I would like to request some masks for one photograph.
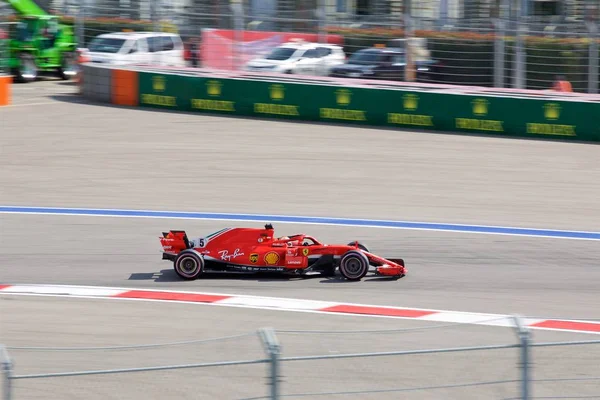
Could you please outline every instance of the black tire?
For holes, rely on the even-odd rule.
[[[186,280],[195,280],[203,273],[204,269],[204,260],[200,254],[193,250],[188,249],[180,252],[177,256],[174,262],[174,269],[177,274],[182,278]]]
[[[38,76],[38,70],[35,61],[34,57],[30,54],[26,53],[22,53],[18,55],[19,61],[19,66],[16,71],[16,80],[21,83],[30,82],[37,80]]]
[[[363,244],[359,242],[358,245],[359,248],[364,251],[369,252],[369,249]],[[355,242],[352,242],[348,243],[348,246],[354,246],[355,244]]]
[[[76,75],[78,67],[77,64],[77,58],[75,52],[64,52],[63,57],[62,64],[58,71],[59,77],[63,80],[68,80],[72,78]]]
[[[366,255],[359,251],[354,250],[350,250],[343,255],[340,261],[339,270],[342,275],[348,280],[355,281],[361,280],[368,272],[369,268],[369,261]]]

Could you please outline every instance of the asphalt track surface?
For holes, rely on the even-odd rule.
[[[15,106],[0,109],[1,144],[0,205],[117,208],[305,215],[598,231],[600,227],[600,146],[302,124],[157,112],[83,104],[69,83],[41,82],[14,87]],[[319,277],[289,280],[270,276],[227,279],[220,275],[192,282],[178,281],[167,262],[160,260],[157,236],[165,229],[187,229],[192,235],[212,232],[225,224],[215,221],[3,214],[1,220],[0,282],[11,283],[51,283],[220,292],[467,311],[563,318],[600,319],[600,246],[594,241],[296,224],[275,224],[281,235],[303,231],[329,242],[365,241],[376,254],[405,257],[410,274],[399,282],[370,278],[357,283]],[[295,355],[515,343],[515,333],[505,328],[465,326],[412,330],[432,323],[185,305],[159,303],[0,296],[0,339],[9,346],[100,346],[177,341],[246,333],[265,325],[286,330],[412,329],[394,334],[283,334],[284,354]],[[284,393],[406,388],[517,378],[516,349],[491,352],[284,364]],[[60,398],[246,398],[266,395],[266,366],[256,366],[55,379],[17,382],[17,399]],[[254,336],[214,345],[173,346],[161,350],[59,353],[12,349],[19,373],[30,373],[254,358],[263,356],[259,341]],[[600,346],[536,350],[535,373],[538,379],[600,376]],[[344,398],[511,398],[518,395],[516,382],[474,387],[339,397]],[[535,396],[600,396],[599,381],[537,382]],[[591,339],[579,333],[534,332],[535,341]]]

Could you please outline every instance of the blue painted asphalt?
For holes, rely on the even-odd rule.
[[[492,234],[570,239],[600,240],[600,232],[594,232],[508,227],[454,224],[362,219],[323,217],[295,216],[260,214],[217,213],[201,212],[163,211],[114,209],[76,208],[34,207],[11,206],[0,206],[0,213],[72,215],[88,216],[123,217],[162,218],[234,221],[249,221],[265,223],[270,222],[348,226],[403,229],[443,231],[482,234]]]

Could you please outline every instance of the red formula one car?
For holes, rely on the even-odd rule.
[[[172,261],[176,272],[182,279],[191,280],[198,278],[206,271],[237,272],[247,273],[258,272],[278,272],[296,275],[305,275],[311,273],[320,273],[327,276],[333,276],[338,268],[343,277],[349,280],[361,280],[369,271],[370,267],[374,268],[376,275],[401,278],[407,273],[402,259],[385,259],[369,252],[365,246],[357,242],[341,245],[322,244],[312,236],[301,234],[276,238],[272,224],[268,224],[263,228],[226,228],[206,236],[190,240],[185,231],[172,230],[164,233],[160,240],[163,251],[162,259]]]

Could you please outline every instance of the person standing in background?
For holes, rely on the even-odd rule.
[[[553,86],[553,90],[555,91],[564,92],[572,92],[572,86],[570,82],[566,80],[565,76],[561,75],[557,75],[555,79]]]

